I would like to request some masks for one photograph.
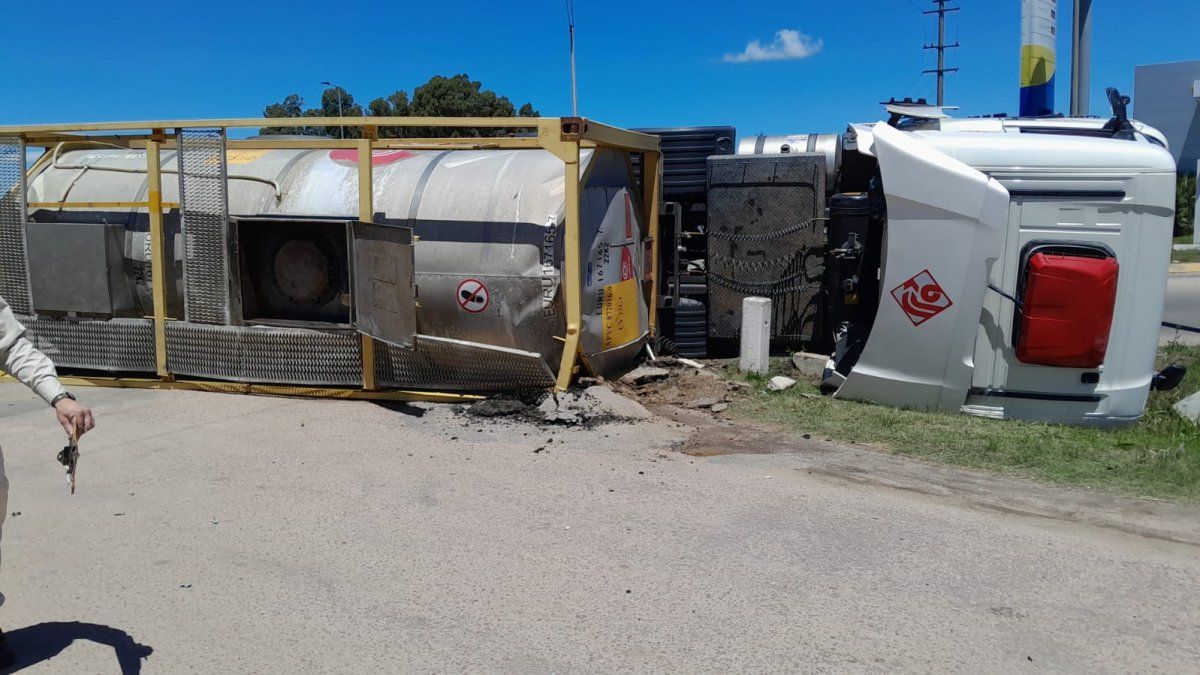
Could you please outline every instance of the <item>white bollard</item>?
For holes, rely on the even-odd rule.
[[[743,299],[742,310],[742,322],[739,367],[741,371],[766,374],[769,369],[771,326],[771,299],[759,297],[748,297]]]

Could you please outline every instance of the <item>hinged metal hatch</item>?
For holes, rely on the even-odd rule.
[[[352,277],[352,300],[354,320],[357,330],[373,338],[392,344],[411,348],[416,330],[416,290],[414,280],[414,256],[412,227],[360,222],[353,222],[351,235]]]

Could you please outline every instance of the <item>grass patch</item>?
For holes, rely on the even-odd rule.
[[[1200,262],[1200,250],[1195,249],[1191,250],[1173,250],[1172,252],[1171,259],[1173,263],[1191,263]]]
[[[1183,385],[1171,392],[1152,392],[1144,419],[1129,428],[1112,431],[1017,421],[997,421],[962,415],[919,412],[819,396],[816,384],[804,382],[783,393],[766,393],[764,377],[737,375],[735,362],[726,368],[730,376],[756,383],[754,396],[733,406],[735,416],[763,421],[782,429],[845,442],[869,445],[893,453],[1055,483],[1094,487],[1134,496],[1200,501],[1200,428],[1172,410],[1173,403],[1200,389],[1200,348],[1172,345],[1160,350],[1159,364],[1180,363],[1190,369]],[[772,374],[789,374],[790,362],[779,358]]]

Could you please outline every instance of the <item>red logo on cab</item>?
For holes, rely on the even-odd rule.
[[[934,278],[930,272],[926,269],[906,281],[892,290],[891,294],[914,326],[919,326],[952,306],[953,302]]]

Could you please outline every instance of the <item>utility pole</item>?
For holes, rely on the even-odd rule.
[[[570,27],[570,59],[571,81],[572,109],[572,115],[578,117],[578,107],[577,84],[576,71],[574,26],[573,22]]]
[[[923,71],[925,74],[936,73],[937,77],[937,106],[945,106],[944,91],[944,81],[946,73],[957,72],[959,68],[945,68],[945,50],[960,47],[957,41],[953,44],[946,44],[945,37],[945,17],[947,13],[959,11],[960,7],[946,7],[947,3],[952,0],[932,0],[937,5],[937,9],[922,12],[927,15],[938,14],[938,40],[936,44],[925,45],[924,49],[928,50],[933,49],[937,50],[937,68]]]
[[[568,23],[569,35],[570,72],[571,82],[572,115],[578,118],[578,104],[575,55],[575,16],[573,0],[565,0]]]
[[[1071,116],[1087,116],[1089,112],[1090,81],[1092,32],[1091,11],[1092,0],[1074,0],[1072,39],[1071,80]]]

